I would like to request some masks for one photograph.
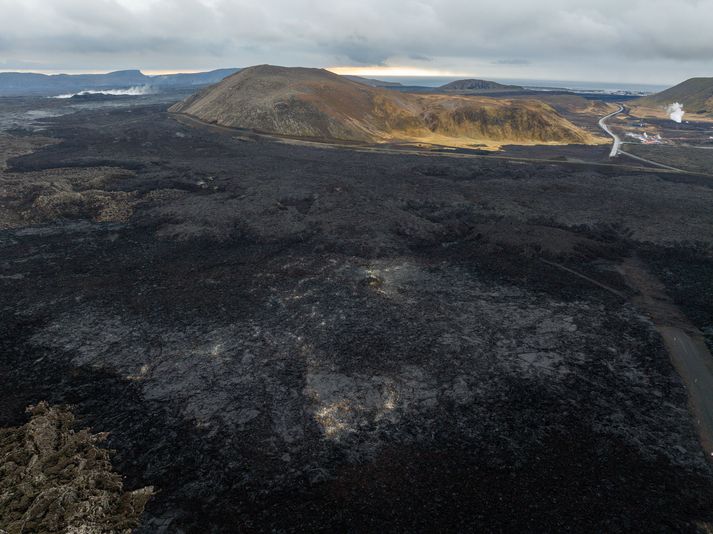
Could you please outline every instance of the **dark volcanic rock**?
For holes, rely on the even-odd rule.
[[[713,473],[702,453],[686,404],[686,393],[651,322],[626,299],[629,290],[613,267],[633,251],[663,251],[677,243],[697,259],[707,251],[684,241],[711,242],[711,185],[679,182],[675,176],[606,167],[361,152],[283,143],[234,131],[184,126],[155,106],[123,110],[102,110],[56,119],[46,134],[61,141],[12,160],[2,175],[5,225],[0,234],[0,373],[6,386],[0,404],[0,425],[23,423],[25,406],[41,400],[72,404],[81,424],[108,435],[116,470],[127,476],[125,488],[156,487],[140,528],[142,532],[464,531],[695,531],[699,522],[712,522]],[[73,197],[101,189],[107,207],[126,201],[122,216],[102,219],[89,209],[47,211],[33,224],[23,215],[38,195],[58,194],[53,187]],[[551,266],[556,262],[608,285],[624,297]]]

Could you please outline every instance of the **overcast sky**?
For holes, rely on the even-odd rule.
[[[220,67],[240,67],[264,63],[294,66],[335,67],[398,67],[442,74],[465,74],[485,77],[654,83],[671,84],[692,76],[713,76],[713,0],[430,0],[424,1],[402,0],[0,0],[0,70],[71,71],[101,71],[134,68],[150,71],[207,70]]]

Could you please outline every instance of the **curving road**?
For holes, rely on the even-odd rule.
[[[605,131],[608,135],[612,137],[614,141],[611,152],[609,157],[612,158],[616,157],[619,153],[621,144],[622,142],[618,135],[617,135],[610,129],[606,123],[607,120],[614,116],[615,116],[624,111],[624,106],[619,103],[620,109],[606,116],[599,120],[599,125],[601,129]]]
[[[609,136],[613,138],[613,145],[609,157],[613,158],[621,154],[633,159],[646,163],[650,165],[676,172],[687,173],[685,170],[670,166],[651,160],[637,156],[625,151],[621,150],[621,146],[623,142],[620,137],[609,128],[606,121],[612,117],[624,112],[624,106],[619,103],[620,109],[607,115],[599,120],[599,127],[606,132]]]

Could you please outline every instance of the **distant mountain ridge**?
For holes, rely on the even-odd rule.
[[[353,81],[365,84],[374,87],[403,87],[402,83],[396,82],[390,82],[376,79],[366,78],[358,76],[350,75],[343,75],[343,77]]]
[[[530,100],[511,100],[469,96],[436,94],[420,95],[372,87],[321,69],[293,68],[262,65],[245,69],[171,107],[169,111],[190,115],[208,123],[294,137],[355,141],[373,143],[396,141],[426,143],[451,146],[471,146],[478,143],[495,148],[503,144],[580,143],[596,143],[597,139],[560,116],[553,108],[544,103]]]
[[[80,74],[76,75],[64,74],[50,75],[35,73],[7,72],[0,72],[0,96],[15,96],[36,95],[51,96],[87,90],[116,89],[123,89],[135,86],[149,85],[156,87],[187,87],[214,84],[241,69],[231,68],[195,73],[182,73],[163,75],[145,75],[139,70],[125,70],[112,72],[104,74]]]
[[[709,114],[713,113],[713,77],[699,77],[689,79],[675,86],[658,93],[641,98],[634,101],[637,106],[648,107],[664,107],[672,104],[676,102],[680,103],[687,112],[699,114]]]
[[[439,90],[450,92],[477,92],[500,91],[523,90],[525,89],[523,87],[514,85],[506,85],[491,81],[479,79],[465,79],[461,80],[457,80],[446,84],[440,87]]]

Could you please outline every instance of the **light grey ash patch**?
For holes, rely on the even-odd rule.
[[[281,466],[287,453],[296,469],[287,473],[279,469],[265,479],[310,473],[309,478],[329,476],[334,449],[355,462],[371,456],[386,444],[428,441],[442,429],[477,443],[492,429],[510,424],[513,416],[503,392],[514,387],[543,392],[553,399],[554,413],[544,414],[541,427],[533,430],[535,437],[557,422],[560,410],[578,409],[587,423],[602,432],[618,434],[651,454],[663,453],[678,462],[695,461],[695,454],[683,455],[674,446],[688,441],[685,406],[665,395],[677,378],[652,366],[652,346],[625,331],[649,332],[650,326],[629,306],[614,310],[590,301],[564,301],[518,288],[481,281],[478,274],[445,264],[425,265],[405,257],[386,262],[334,258],[317,260],[295,257],[256,278],[254,283],[270,287],[264,302],[242,323],[217,324],[208,317],[200,317],[181,331],[122,312],[80,304],[73,312],[60,315],[31,339],[34,344],[71,355],[75,364],[107,369],[139,384],[146,400],[177,407],[179,415],[214,436],[224,430],[253,447],[261,447]],[[622,332],[608,331],[607,323],[621,324]],[[514,451],[529,444],[510,439]],[[295,270],[301,273],[297,279],[283,276]],[[651,390],[658,390],[662,396],[652,399]],[[381,281],[377,285],[367,282],[372,276]]]

